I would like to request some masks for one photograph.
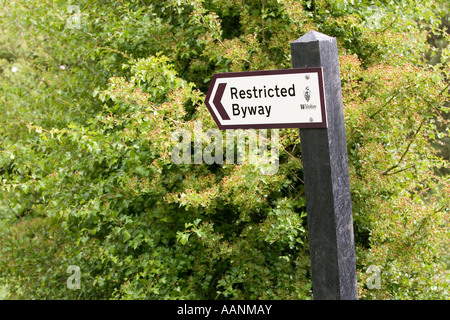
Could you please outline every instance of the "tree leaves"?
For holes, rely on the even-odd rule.
[[[275,175],[263,175],[260,163],[174,163],[170,155],[177,142],[171,134],[180,129],[194,135],[203,150],[212,139],[205,133],[216,126],[204,104],[206,90],[214,72],[291,68],[289,43],[313,29],[338,37],[355,228],[359,294],[362,299],[443,299],[449,294],[441,257],[448,234],[449,177],[436,172],[437,162],[449,163],[439,157],[430,143],[449,134],[436,131],[446,125],[444,104],[448,99],[448,66],[445,61],[431,68],[425,56],[431,49],[427,32],[438,32],[436,24],[447,4],[443,1],[420,2],[416,1],[377,2],[378,10],[366,1],[310,2],[288,1],[153,1],[144,5],[145,1],[79,1],[80,26],[73,28],[77,20],[67,1],[46,2],[38,0],[5,3],[0,11],[0,185],[0,276],[10,298],[43,299],[308,299],[312,297],[300,145],[298,130],[281,130],[279,169]],[[68,265],[80,266],[82,290],[70,290],[65,286]],[[371,290],[366,286],[368,266],[377,265],[381,272],[381,290]]]

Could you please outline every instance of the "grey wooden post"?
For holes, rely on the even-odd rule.
[[[328,128],[300,129],[300,134],[304,175],[309,240],[310,246],[312,281],[314,299],[323,300],[352,300],[357,299],[357,285],[353,227],[346,139],[338,53],[336,39],[318,32],[312,31],[291,43],[292,64],[294,68],[313,67],[323,67],[323,73],[327,119]]]

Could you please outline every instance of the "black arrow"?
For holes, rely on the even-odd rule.
[[[220,83],[218,86],[215,96],[213,100],[213,104],[214,104],[216,108],[223,120],[230,120],[230,118],[226,111],[225,110],[221,102],[222,97],[226,86],[226,83]]]

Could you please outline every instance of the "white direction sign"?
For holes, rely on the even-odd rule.
[[[216,123],[220,129],[303,128],[327,128],[324,96],[322,67],[317,68],[302,68],[267,71],[256,71],[229,73],[220,73],[213,76],[205,102]]]

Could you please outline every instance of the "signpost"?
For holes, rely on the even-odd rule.
[[[214,74],[205,102],[220,129],[275,128],[326,128],[326,113],[324,97],[322,67],[266,71],[257,71]]]
[[[338,55],[336,39],[320,33],[312,31],[291,43],[292,62],[294,69],[282,70],[216,74],[212,80],[205,102],[220,129],[300,128],[308,226],[314,299],[341,300],[357,300],[357,286],[352,214],[346,140]]]

